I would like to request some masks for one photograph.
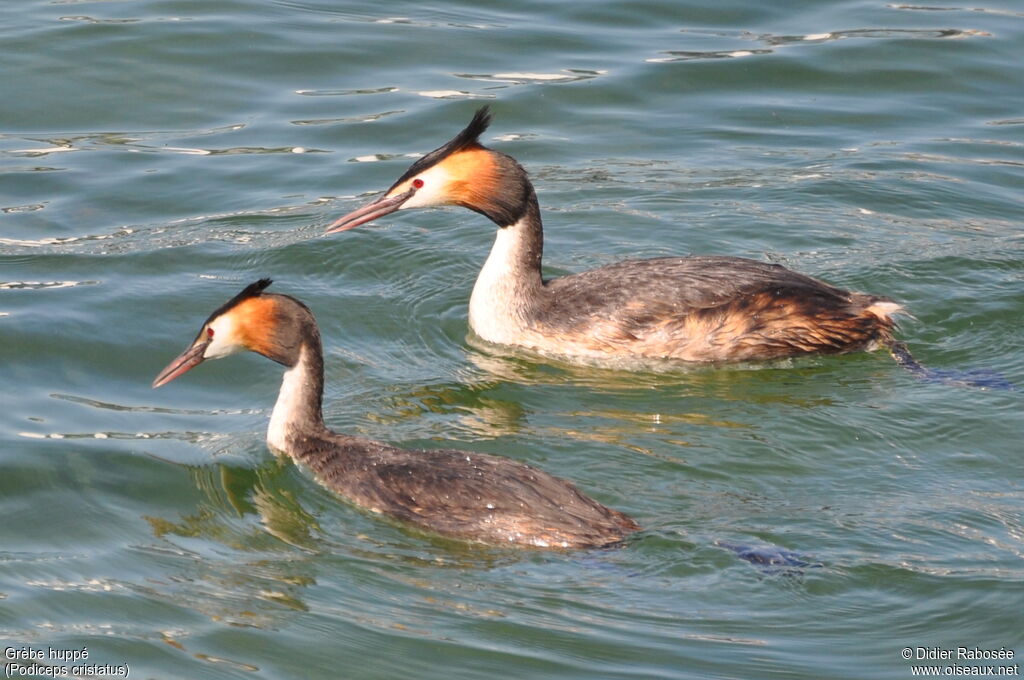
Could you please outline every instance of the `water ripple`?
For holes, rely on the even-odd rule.
[[[415,93],[420,96],[437,99],[462,99],[485,98],[493,98],[497,95],[476,93],[462,90],[423,90]]]
[[[181,152],[181,149],[158,143],[176,139],[227,134],[243,130],[247,125],[239,123],[195,130],[115,132],[92,132],[64,133],[56,132],[27,135],[0,134],[0,140],[6,147],[14,141],[42,143],[50,146],[42,147],[0,149],[0,156],[21,157],[28,157],[32,158],[77,151],[111,150],[111,148],[155,152],[166,150]],[[189,149],[194,152],[204,152],[203,150]]]
[[[181,415],[199,415],[210,416],[233,415],[245,415],[262,413],[263,409],[178,409],[162,407],[131,405],[123,405],[69,394],[53,393],[49,395],[53,398],[100,409],[127,412],[172,414]]]
[[[128,432],[105,431],[95,432],[59,432],[43,433],[22,431],[17,433],[18,436],[29,439],[81,440],[85,439],[106,440],[158,440],[163,439],[178,440],[198,444],[208,440],[217,438],[217,436],[207,432],[179,431],[151,432],[138,432],[134,433]]]
[[[754,41],[765,44],[768,48],[720,50],[667,50],[660,52],[670,56],[646,58],[646,62],[655,63],[695,60],[735,58],[764,55],[774,53],[775,49],[800,45],[822,44],[849,39],[960,39],[976,37],[992,37],[991,33],[985,31],[970,29],[856,29],[797,35],[756,34],[741,32],[730,35],[722,34],[718,35],[744,41]]]
[[[316,97],[325,96],[343,96],[380,94],[397,92],[400,88],[392,86],[384,86],[384,87],[349,89],[337,89],[333,90],[329,89],[313,90],[295,90],[295,93],[304,96]]]
[[[451,137],[483,101],[497,101],[495,123],[483,141],[518,157],[535,182],[545,215],[548,275],[634,257],[721,252],[781,263],[843,286],[897,297],[914,312],[900,334],[929,368],[998,370],[1021,383],[1022,210],[1020,201],[1019,4],[929,6],[930,0],[843,1],[792,6],[748,0],[681,7],[670,2],[354,4],[315,0],[228,3],[46,0],[3,5],[5,129],[0,130],[2,293],[4,453],[0,456],[1,638],[116,648],[138,677],[286,676],[332,677],[332,659],[360,658],[369,677],[563,677],[820,677],[822,668],[859,668],[864,677],[906,677],[888,631],[924,635],[955,630],[964,644],[1017,644],[1024,540],[1019,482],[1021,393],[970,392],[915,380],[881,352],[747,367],[618,371],[499,351],[467,337],[466,302],[494,236],[487,219],[463,210],[404,212],[328,240],[323,225],[391,183],[415,158]],[[212,309],[264,272],[317,313],[326,352],[326,416],[335,428],[415,447],[456,446],[520,459],[574,481],[589,494],[636,517],[646,530],[619,550],[550,555],[484,549],[417,533],[353,508],[317,483],[308,470],[273,458],[262,441],[281,368],[250,354],[203,367],[168,391],[152,392],[147,383]],[[782,546],[828,566],[799,575],[767,574],[715,544]],[[425,662],[458,658],[458,669]]]
[[[454,73],[455,77],[493,82],[507,82],[517,84],[540,83],[567,83],[588,80],[607,74],[606,70],[565,69],[560,72],[547,73],[529,72],[502,72],[490,74]]]
[[[94,279],[89,281],[51,281],[47,282],[27,281],[0,282],[0,290],[9,289],[15,289],[20,290],[24,289],[33,290],[38,290],[58,288],[66,288],[87,285],[96,285],[100,282]]]
[[[44,209],[47,203],[43,203],[4,207],[0,208],[0,212],[7,214],[14,214],[32,212]]]
[[[977,7],[962,7],[934,6],[899,4],[887,4],[886,7],[899,10],[928,11],[944,12],[946,11],[987,13],[997,15],[1020,17],[1024,17],[1024,13],[1001,9]]]
[[[366,114],[350,117],[326,118],[315,119],[293,120],[292,124],[299,126],[326,125],[363,123],[373,122],[392,115],[404,113],[402,110],[392,110],[376,113]]]

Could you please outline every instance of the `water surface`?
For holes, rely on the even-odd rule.
[[[7,4],[0,30],[0,322],[3,381],[0,474],[0,636],[12,648],[88,649],[91,663],[128,664],[133,678],[907,678],[903,647],[1003,647],[1024,655],[1024,499],[1021,465],[1022,392],[921,381],[882,352],[753,366],[632,373],[505,355],[467,339],[466,303],[494,232],[480,215],[454,210],[402,214],[326,239],[324,226],[390,184],[414,158],[448,140],[484,102],[496,113],[484,142],[517,157],[531,172],[546,216],[546,270],[551,276],[636,256],[718,252],[780,263],[843,286],[891,296],[911,310],[900,337],[932,369],[989,371],[1023,386],[1024,172],[1024,10],[1010,0],[926,5],[848,0],[801,2],[380,3],[30,0]],[[248,282],[266,276],[310,305],[321,322],[327,357],[326,417],[334,428],[412,446],[451,446],[509,456],[571,479],[600,501],[634,515],[646,530],[619,550],[560,554],[490,550],[427,537],[355,510],[267,451],[262,439],[281,371],[256,355],[211,363],[154,393],[151,378],[188,343],[206,315]],[[810,566],[776,569],[740,559],[727,545],[792,551]]]

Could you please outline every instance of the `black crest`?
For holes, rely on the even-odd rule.
[[[268,278],[262,278],[257,281],[250,284],[228,301],[211,313],[204,324],[206,324],[247,299],[258,296],[268,287],[272,284],[272,279]]]
[[[476,111],[470,123],[450,141],[419,159],[396,181],[388,191],[415,175],[430,167],[451,154],[467,147],[479,144],[478,138],[489,126],[492,118],[489,106],[485,105]]]
[[[485,132],[491,123],[492,117],[489,106],[485,105],[477,110],[469,124],[459,134],[440,149],[446,149],[448,153],[452,152],[478,142],[479,136]]]

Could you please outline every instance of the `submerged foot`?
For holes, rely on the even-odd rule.
[[[921,379],[930,382],[970,388],[1004,390],[1012,391],[1016,389],[1015,385],[998,372],[986,369],[961,370],[953,369],[931,369],[924,366],[915,359],[903,342],[893,342],[889,347],[890,352],[897,363]]]

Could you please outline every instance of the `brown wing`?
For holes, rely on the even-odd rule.
[[[852,293],[782,267],[743,258],[702,256],[627,261],[547,282],[547,303],[538,319],[551,333],[588,338],[595,349],[630,346],[630,353],[654,357],[669,357],[698,361],[768,359],[805,353],[853,351],[890,338],[893,324],[887,315],[898,307],[894,304],[882,313],[871,305],[892,302],[886,298]]]
[[[442,534],[490,543],[529,545],[540,547],[577,547],[615,543],[639,528],[630,518],[585,496],[573,484],[515,460],[458,450],[404,450],[381,442],[339,436],[331,443],[344,453],[307,460],[323,483],[356,504]]]

